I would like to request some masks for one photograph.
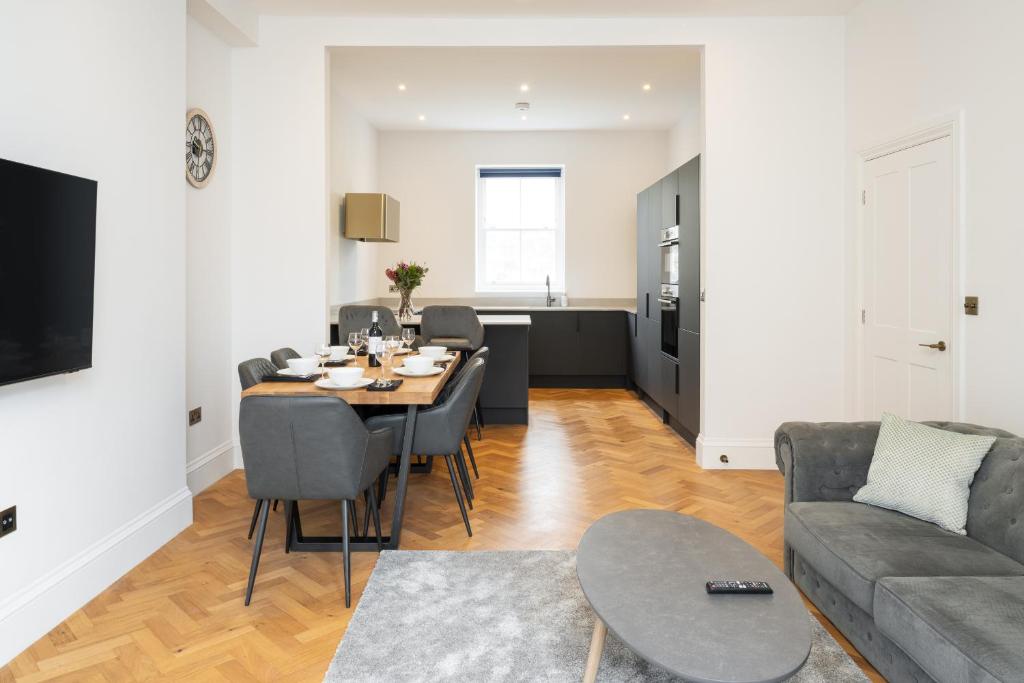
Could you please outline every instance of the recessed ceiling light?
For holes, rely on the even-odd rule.
[[[530,88],[529,84],[525,83],[524,83],[520,85],[520,91],[523,92],[528,92]]]
[[[642,89],[645,91],[650,91],[652,86],[651,85],[650,83],[645,83],[644,85],[643,83]]]
[[[399,91],[405,91],[406,89],[406,85],[403,83],[399,83],[397,87]]]
[[[421,113],[418,117],[419,122],[420,121],[424,121],[426,120],[426,116],[422,114]]]
[[[525,114],[521,116],[521,120],[526,121],[527,119],[527,114],[526,116]]]
[[[623,120],[630,120],[630,114],[627,113],[622,116]]]

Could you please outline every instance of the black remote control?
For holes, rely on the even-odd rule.
[[[760,581],[711,580],[706,583],[706,590],[708,594],[770,594],[774,592],[768,583]]]

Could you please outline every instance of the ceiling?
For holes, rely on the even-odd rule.
[[[633,0],[626,2],[619,0],[429,0],[270,0],[251,0],[260,13],[273,15],[408,16],[508,17],[517,16],[598,17],[727,16],[817,16],[845,15],[861,0]]]
[[[667,47],[418,47],[331,48],[331,77],[334,94],[381,130],[549,130],[588,129],[592,130],[669,129],[688,111],[696,111],[700,100],[700,48],[675,46]],[[524,121],[515,104],[521,100],[531,104]]]

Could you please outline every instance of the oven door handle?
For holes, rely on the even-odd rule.
[[[670,240],[668,241],[660,242],[658,246],[663,248],[665,247],[678,246],[678,240]]]
[[[676,301],[675,301],[659,298],[656,300],[660,303],[665,304],[672,306],[678,305]]]

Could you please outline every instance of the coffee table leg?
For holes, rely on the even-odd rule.
[[[584,683],[593,683],[596,679],[606,637],[607,632],[607,628],[604,622],[599,618],[595,618],[595,624],[586,667],[584,677]]]

